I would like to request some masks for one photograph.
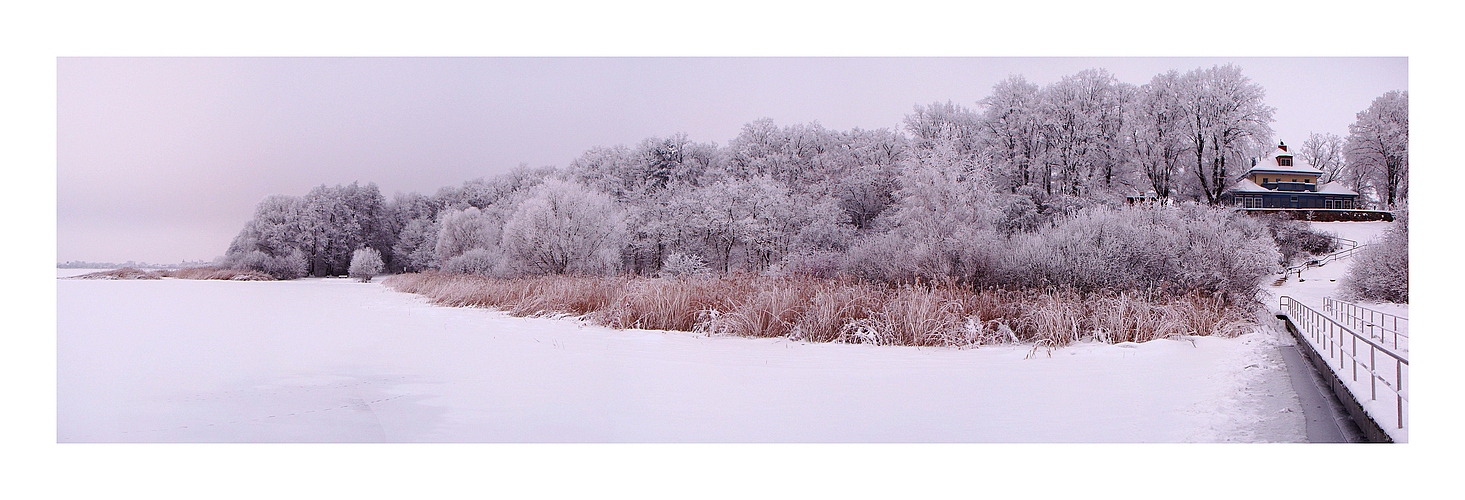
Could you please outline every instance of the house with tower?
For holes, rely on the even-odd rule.
[[[1233,204],[1244,209],[1290,209],[1327,210],[1352,210],[1358,208],[1358,194],[1337,182],[1318,185],[1323,172],[1309,165],[1297,164],[1285,143],[1280,143],[1266,158],[1255,159],[1251,168],[1236,180],[1235,184],[1222,195],[1222,203]]]

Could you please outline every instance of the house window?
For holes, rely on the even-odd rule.
[[[1279,166],[1292,166],[1292,157],[1278,157],[1277,160]]]

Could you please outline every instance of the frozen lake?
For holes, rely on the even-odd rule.
[[[1259,333],[1233,339],[1201,338],[1122,345],[1082,344],[1025,359],[1029,346],[989,347],[967,350],[800,343],[781,339],[709,338],[688,333],[607,329],[568,319],[516,318],[491,310],[433,307],[419,297],[342,279],[308,279],[289,282],[153,281],[57,281],[57,440],[61,442],[1106,442],[1303,441],[1303,415],[1270,335]]]

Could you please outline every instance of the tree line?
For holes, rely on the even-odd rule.
[[[1041,87],[1015,75],[1003,81],[973,108],[950,102],[916,106],[899,130],[830,130],[816,122],[781,126],[766,118],[749,123],[726,145],[690,141],[685,134],[648,138],[638,144],[592,148],[562,168],[521,168],[426,195],[406,192],[386,201],[374,184],[317,187],[304,196],[270,196],[228,249],[223,263],[287,277],[345,274],[356,249],[374,248],[390,272],[439,270],[499,276],[554,274],[786,272],[819,275],[852,274],[883,280],[951,278],[975,282],[1046,275],[1072,286],[1061,270],[1032,266],[1086,251],[1094,260],[1084,272],[1108,273],[1099,266],[1114,250],[1080,223],[1151,241],[1167,230],[1234,240],[1229,244],[1245,247],[1258,236],[1256,226],[1212,206],[1252,159],[1271,150],[1273,109],[1264,103],[1264,90],[1230,65],[1161,74],[1142,86],[1121,82],[1103,69],[1086,70]],[[1337,180],[1360,188],[1390,207],[1407,198],[1407,92],[1390,92],[1359,114],[1347,140],[1314,134],[1299,153]],[[1195,207],[1133,223],[1120,223],[1125,196],[1147,192]],[[1205,272],[1163,263],[1179,255],[1157,256],[1129,270],[1172,285]],[[1239,269],[1266,266],[1224,258]]]

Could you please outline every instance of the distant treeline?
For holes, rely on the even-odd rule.
[[[207,266],[212,263],[205,261],[185,261],[175,264],[154,264],[143,262],[128,261],[124,263],[97,262],[78,261],[74,260],[56,264],[58,269],[112,269],[125,268],[148,269],[179,269],[183,268]]]
[[[501,277],[555,274],[602,275],[671,275],[745,273],[854,277],[886,282],[940,280],[980,287],[1025,288],[1205,290],[1240,299],[1254,296],[1258,277],[1275,269],[1280,255],[1267,225],[1213,204],[1253,157],[1271,148],[1272,109],[1263,103],[1263,90],[1230,66],[1162,74],[1143,87],[1120,82],[1103,70],[1087,70],[1040,89],[1017,75],[1001,83],[974,110],[951,103],[917,106],[899,130],[829,130],[816,123],[779,126],[766,118],[748,124],[726,145],[692,142],[683,134],[646,139],[636,146],[594,147],[563,168],[526,168],[426,194],[406,193],[387,200],[374,184],[317,187],[303,196],[268,196],[226,252],[224,265],[260,270],[282,278],[346,274],[355,249],[376,248],[390,272],[437,270]],[[1153,190],[1167,202],[1154,207],[1126,207],[1125,196]]]

